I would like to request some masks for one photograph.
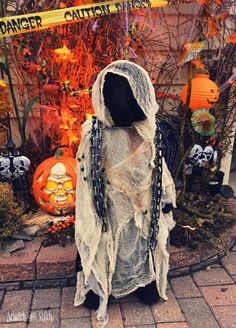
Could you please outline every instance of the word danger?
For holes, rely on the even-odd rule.
[[[29,17],[25,17],[10,19],[5,22],[0,22],[0,30],[2,34],[2,35],[14,33],[19,31],[36,29],[41,28],[42,28],[42,18],[39,16],[31,16]]]
[[[75,10],[69,10],[65,12],[64,17],[67,22],[68,22],[85,19],[86,18],[91,18],[91,19],[104,15],[110,14],[117,13],[127,10],[141,9],[149,7],[151,7],[151,2],[148,0],[133,0],[129,1],[129,0],[125,2],[119,2],[112,4],[108,4],[93,6],[86,8],[79,9]]]

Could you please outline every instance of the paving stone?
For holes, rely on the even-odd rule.
[[[74,305],[75,287],[65,287],[67,288],[63,288],[62,293],[61,315],[61,318],[72,318],[89,317],[91,312],[91,311],[83,306],[79,306],[75,307]]]
[[[178,299],[178,302],[181,308],[188,325],[192,328],[218,328],[220,327],[217,322],[209,308],[203,298],[189,298],[187,299]]]
[[[22,323],[13,323],[5,324],[1,323],[0,327],[3,328],[26,328],[26,323],[20,322]]]
[[[146,325],[150,324],[150,325],[155,323],[152,314],[150,307],[145,305],[141,303],[121,303],[121,310],[123,321],[125,326],[140,325]]]
[[[231,276],[231,277],[236,284],[236,275],[235,275]]]
[[[20,282],[8,282],[4,283],[0,283],[0,290],[19,290],[20,288]]]
[[[236,252],[232,252],[230,253],[222,259],[222,263],[223,265],[230,275],[236,275]]]
[[[0,322],[8,322],[10,323],[18,321],[20,322],[24,322],[27,320],[29,313],[32,296],[32,291],[28,290],[23,290],[25,291],[9,291],[5,294],[1,310],[0,311]]]
[[[59,289],[54,288],[50,289],[36,289],[34,293],[31,309],[38,309],[55,308],[60,307],[61,301],[61,290]]]
[[[207,286],[214,285],[233,284],[234,282],[225,270],[221,268],[213,268],[215,269],[206,270],[197,272],[193,274],[193,279],[197,285],[198,286]]]
[[[124,327],[121,314],[120,305],[118,304],[110,304],[108,307],[108,312],[109,320],[107,326],[106,324],[106,328],[124,328]],[[99,323],[96,318],[96,314],[95,311],[92,311],[92,327],[95,328],[99,327]]]
[[[32,280],[36,278],[35,265],[35,260],[41,246],[41,239],[35,239],[35,241],[25,242],[25,249],[14,252],[10,258],[0,258],[0,282],[29,280]]]
[[[171,291],[168,291],[167,294],[168,298],[168,302],[162,301],[160,301],[154,305],[150,306],[156,323],[167,322],[185,321],[185,320],[181,312],[181,310],[178,304],[174,295]]]
[[[37,268],[37,279],[44,279],[73,277],[75,273],[75,263],[76,259],[77,249],[75,244],[71,245],[68,245],[64,247],[57,245],[53,245],[49,247],[42,247],[38,255],[36,260]]]
[[[199,291],[194,282],[190,276],[183,276],[185,277],[180,277],[171,279],[170,283],[176,297],[176,298],[195,297],[201,297],[201,295]]]
[[[91,321],[91,319],[89,318],[77,318],[75,319],[63,319],[61,320],[61,324],[60,328],[92,328]]]
[[[60,327],[60,323],[58,322],[51,322],[45,321],[43,322],[34,322],[28,323],[30,324],[26,327],[29,328],[58,328]]]
[[[199,287],[200,290],[203,296],[206,301],[210,306],[231,305],[236,305],[236,285],[224,285],[224,286],[204,287]]]
[[[211,309],[217,320],[223,328],[232,328],[236,327],[236,306],[234,305],[232,306],[222,306],[212,307]]]
[[[186,322],[177,322],[175,323],[165,323],[157,324],[156,328],[157,327],[158,328],[189,328],[189,327]]]
[[[131,328],[155,328],[158,326],[154,325],[139,325],[137,326],[126,326],[124,327]]]

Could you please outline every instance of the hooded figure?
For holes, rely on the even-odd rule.
[[[97,313],[97,319],[102,321],[105,326],[108,319],[107,312],[107,306],[109,295],[119,298],[151,283],[155,282],[160,296],[166,301],[167,274],[169,267],[169,256],[166,250],[166,245],[169,232],[174,226],[172,213],[165,209],[171,204],[175,207],[175,190],[173,181],[163,157],[161,163],[161,193],[160,210],[158,214],[158,232],[155,237],[157,241],[156,247],[152,249],[148,247],[152,217],[152,204],[156,153],[155,136],[156,130],[155,115],[158,109],[154,90],[147,72],[141,67],[136,64],[123,60],[119,60],[110,64],[100,72],[93,87],[92,100],[96,116],[102,128],[94,140],[99,140],[101,155],[98,159],[98,167],[94,166],[94,154],[91,150],[95,142],[90,140],[93,133],[92,120],[88,120],[84,123],[82,133],[82,140],[77,153],[77,158],[79,162],[76,197],[76,211],[75,238],[83,270],[77,273],[77,284],[74,305],[78,306],[84,302],[88,292],[92,291],[99,296],[99,307]],[[96,184],[93,172],[100,172],[104,193],[100,192],[101,200],[105,205],[105,212],[101,216],[96,208]]]

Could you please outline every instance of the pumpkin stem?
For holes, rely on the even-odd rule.
[[[57,150],[54,156],[55,158],[59,158],[63,157],[64,151],[62,148],[61,148],[57,149]]]

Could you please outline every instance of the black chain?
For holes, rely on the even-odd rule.
[[[156,131],[154,140],[156,153],[154,162],[155,166],[153,170],[153,178],[152,191],[151,214],[151,221],[148,240],[148,246],[151,250],[155,249],[157,242],[156,237],[158,233],[159,229],[158,223],[160,215],[161,198],[162,190],[162,158],[163,154],[162,141],[162,133],[160,128],[158,119],[156,119]]]
[[[106,217],[107,211],[105,200],[105,182],[104,171],[101,165],[102,143],[102,125],[100,121],[95,117],[92,118],[91,142],[90,146],[91,156],[91,172],[94,203],[97,213],[102,222],[102,231],[105,232],[107,231],[107,221]],[[162,134],[160,129],[158,120],[156,120],[156,131],[154,140],[155,144],[156,155],[154,160],[155,166],[153,173],[152,201],[151,204],[151,221],[149,234],[148,239],[148,248],[155,249],[156,245],[156,237],[159,229],[158,224],[160,213],[160,208],[162,188]]]
[[[107,212],[105,200],[105,186],[104,171],[101,164],[102,150],[102,124],[96,117],[92,117],[92,124],[90,144],[91,162],[91,174],[93,193],[94,203],[97,213],[99,217],[102,221],[102,231],[105,232],[107,231],[107,220],[106,222]]]

